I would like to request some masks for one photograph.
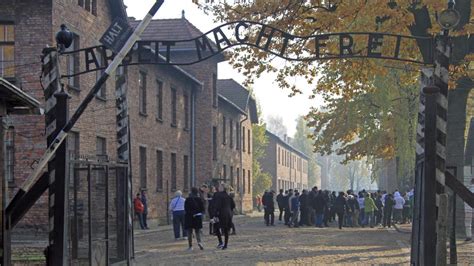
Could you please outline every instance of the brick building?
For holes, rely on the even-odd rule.
[[[272,189],[276,191],[280,189],[299,189],[299,190],[308,188],[308,161],[309,157],[302,152],[296,149],[285,140],[266,130],[266,135],[268,138],[268,143],[266,149],[265,157],[260,160],[263,171],[269,173],[273,179]]]
[[[43,90],[40,83],[41,64],[40,59],[43,48],[55,45],[55,34],[60,28],[60,24],[65,24],[75,35],[73,44],[70,49],[75,49],[99,45],[98,40],[111,23],[113,18],[118,17],[126,18],[126,12],[121,0],[86,1],[34,0],[19,1],[3,0],[0,3],[0,75],[22,90],[40,101],[44,107],[44,101]],[[112,158],[116,157],[116,145],[115,112],[110,112],[115,106],[113,81],[111,79],[92,102],[73,130],[68,140],[70,153],[90,156],[94,156],[100,153],[107,154]],[[12,122],[15,129],[15,144],[14,177],[10,183],[10,196],[31,173],[35,164],[41,157],[46,147],[45,134],[44,115],[27,115],[20,118],[12,117]],[[71,95],[70,106],[70,112],[76,109],[79,101],[83,99],[98,77],[96,72],[62,80],[65,85],[66,92]],[[47,222],[47,197],[43,196],[24,218],[25,224],[32,224],[46,228]],[[61,73],[73,73],[84,63],[84,59],[77,56],[64,56],[61,60]]]
[[[194,182],[195,172],[192,164],[195,159],[195,127],[196,95],[201,92],[203,84],[181,68],[174,66],[157,66],[150,65],[137,67],[128,67],[126,76],[127,82],[127,95],[129,111],[130,134],[131,168],[134,192],[146,189],[148,196],[148,210],[150,218],[165,218],[168,200],[174,196],[174,191],[179,190],[187,193]]]
[[[185,191],[194,185],[198,186],[219,179],[223,166],[217,161],[215,151],[219,154],[227,152],[223,146],[213,140],[218,138],[222,139],[220,109],[222,104],[222,113],[229,111],[239,123],[247,117],[238,127],[235,123],[235,132],[241,131],[242,143],[246,146],[234,154],[240,159],[235,162],[235,185],[243,195],[240,210],[251,209],[251,124],[257,120],[254,100],[249,97],[247,91],[239,85],[239,91],[247,98],[242,102],[233,103],[240,110],[232,110],[230,103],[218,95],[217,64],[224,60],[224,55],[218,54],[198,64],[180,67],[146,65],[122,67],[110,78],[91,103],[68,137],[68,153],[71,158],[106,158],[112,161],[118,161],[119,140],[117,136],[116,99],[117,80],[124,78],[129,119],[130,141],[129,145],[133,193],[145,188],[149,195],[150,218],[162,218],[166,216],[166,200],[178,189]],[[61,1],[57,0],[21,1],[6,0],[0,3],[0,48],[3,52],[0,61],[0,75],[36,98],[44,105],[44,97],[39,78],[41,69],[40,57],[43,47],[55,45],[54,35],[64,23],[74,34],[74,41],[68,51],[100,45],[99,39],[115,17],[128,18],[122,0]],[[10,195],[32,172],[32,166],[42,155],[46,146],[44,115],[28,115],[18,119],[12,118],[15,128],[15,154],[14,177],[10,185]],[[184,15],[178,19],[153,20],[142,35],[142,39],[177,40],[193,39],[203,34],[187,20]],[[67,93],[71,96],[69,112],[73,112],[100,75],[100,71],[62,79]],[[81,53],[60,56],[61,73],[67,75],[80,72],[87,63]],[[47,197],[43,197],[24,219],[25,224],[47,226]],[[177,43],[173,50],[173,58],[185,60],[191,56],[196,56],[196,46],[191,43]],[[128,20],[135,27],[140,21]],[[213,48],[218,49],[213,42],[208,41]],[[237,167],[242,178],[237,176]],[[98,58],[102,65],[105,60]],[[167,51],[159,49],[160,54]],[[71,177],[77,175],[71,171]]]
[[[219,177],[219,179],[231,185],[235,191],[237,207],[239,211],[244,213],[252,210],[252,124],[258,122],[258,118],[256,104],[249,91],[232,79],[226,79],[217,81],[219,101],[219,122],[218,127],[213,129],[218,133],[212,135],[217,137],[213,139],[213,146],[217,148],[213,151],[213,158],[217,172],[213,175]]]

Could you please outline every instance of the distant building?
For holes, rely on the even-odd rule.
[[[253,156],[252,137],[252,124],[258,123],[258,118],[256,104],[249,91],[232,79],[226,79],[217,81],[219,100],[218,116],[219,126],[215,130],[217,134],[213,133],[213,143],[216,148],[213,152],[213,159],[216,166],[214,176],[218,176],[220,180],[230,184],[234,189],[236,197],[237,208],[241,212],[248,212],[253,209],[252,202],[252,160]]]
[[[269,173],[272,177],[273,183],[272,187],[276,192],[280,189],[299,189],[299,190],[308,188],[308,161],[309,157],[302,152],[298,150],[288,143],[288,140],[284,140],[269,131],[265,131],[268,138],[268,143],[266,149],[265,157],[260,160],[263,171]]]

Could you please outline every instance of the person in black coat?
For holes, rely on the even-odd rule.
[[[387,225],[390,229],[392,222],[392,216],[393,206],[395,205],[395,201],[392,194],[388,194],[385,198],[385,204],[383,208],[383,225],[384,229]]]
[[[335,199],[333,207],[335,212],[336,213],[338,217],[338,221],[339,229],[342,229],[343,224],[344,220],[344,215],[347,211],[348,207],[347,205],[347,201],[344,195],[344,192],[341,191],[336,199]]]
[[[279,222],[283,221],[282,220],[282,218],[284,207],[284,198],[283,189],[280,189],[279,193],[276,198],[277,204],[278,204],[279,212]]]
[[[274,193],[275,192],[271,191],[272,192],[266,191],[262,198],[262,203],[264,207],[264,219],[267,227],[268,226],[274,226],[274,218],[275,220],[274,213],[275,209],[274,202]]]
[[[320,191],[318,191],[313,201],[313,208],[315,211],[315,216],[316,214],[315,221],[315,226],[318,227],[322,228],[323,226],[323,222],[324,212],[327,204],[324,198],[324,193],[321,189]]]
[[[290,199],[293,195],[293,191],[291,188],[288,192],[288,194],[284,196],[283,201],[284,211],[285,211],[284,215],[284,219],[285,225],[289,225],[292,214],[290,207],[290,202],[289,204]]]
[[[323,194],[324,199],[325,203],[324,213],[323,218],[323,223],[325,227],[329,227],[328,223],[330,220],[330,213],[331,209],[330,202],[330,192],[327,190],[325,190]]]
[[[315,212],[313,207],[313,203],[315,198],[317,194],[317,190],[318,188],[316,186],[312,188],[312,189],[308,194],[308,199],[307,197],[308,205],[308,211],[309,209],[308,218],[309,216],[308,222],[308,226],[311,226],[315,224]]]
[[[190,194],[186,200],[184,205],[185,211],[185,217],[184,226],[187,231],[189,247],[189,250],[192,250],[192,234],[194,229],[195,234],[198,245],[201,250],[203,250],[203,246],[201,240],[202,218],[205,212],[204,203],[198,193],[198,189],[195,187],[193,187]]]
[[[213,220],[215,224],[220,230],[215,231],[219,241],[218,248],[227,249],[229,236],[229,231],[232,226],[232,221],[233,211],[235,208],[235,203],[233,199],[227,194],[227,190],[224,184],[220,184],[218,188],[218,192],[214,194],[213,199]],[[224,244],[222,241],[221,230],[224,235]]]
[[[307,225],[309,226],[308,217],[308,212],[309,214],[308,207],[308,193],[306,189],[303,189],[302,193],[299,198],[300,206],[300,220],[299,224],[300,226]]]

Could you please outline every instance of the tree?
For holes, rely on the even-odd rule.
[[[379,78],[374,82],[379,89],[374,91],[349,98],[330,97],[326,99],[326,105],[319,109],[312,109],[307,118],[314,131],[312,135],[315,149],[323,155],[334,153],[344,156],[343,163],[362,159],[368,156],[371,160],[397,158],[398,179],[412,181],[415,160],[416,126],[418,99],[418,90],[417,86],[402,87],[397,84],[400,79],[400,71],[392,70],[383,79]]]
[[[265,156],[265,151],[268,140],[265,133],[266,129],[266,124],[254,124],[252,127],[252,139],[253,153],[252,164],[253,188],[253,192],[254,196],[261,193],[265,190],[271,188],[272,184],[272,177],[267,173],[262,171],[261,166],[258,160]]]
[[[310,138],[311,132],[307,126],[307,122],[303,116],[299,116],[297,120],[296,131],[294,136],[292,140],[292,145],[296,148],[301,151],[309,157],[308,164],[308,184],[310,188],[317,184],[320,184],[321,180],[321,175],[320,170],[317,164],[316,158],[316,154],[314,154],[313,150],[313,146]]]
[[[335,32],[362,32],[369,31],[417,36],[433,37],[442,30],[436,22],[436,15],[447,7],[446,1],[432,0],[415,1],[411,0],[384,0],[378,1],[356,0],[320,1],[316,0],[306,1],[289,0],[275,1],[256,0],[250,3],[233,6],[224,3],[212,6],[209,10],[215,13],[217,21],[226,22],[238,20],[259,21],[294,35],[301,36]],[[372,95],[377,91],[383,89],[381,79],[393,74],[393,69],[399,69],[396,91],[400,88],[412,88],[418,84],[417,79],[419,74],[417,67],[386,60],[362,59],[352,59],[330,60],[321,62],[299,61],[286,62],[282,64],[272,55],[255,47],[238,47],[230,55],[230,61],[237,69],[245,74],[249,84],[263,72],[276,72],[278,85],[283,88],[290,88],[295,94],[302,90],[290,81],[297,76],[305,78],[309,84],[317,84],[312,86],[313,98],[317,94],[323,95],[327,101],[328,113],[341,110],[344,112],[333,114],[343,117],[349,114],[350,108],[362,111],[364,98],[371,97],[385,97],[384,94]],[[367,120],[376,118],[373,123],[333,123],[334,128],[332,132],[344,144],[337,154],[346,154],[346,161],[353,160],[364,157],[389,158],[397,157],[400,152],[413,152],[412,145],[413,138],[404,141],[397,132],[391,131],[397,123],[394,113],[398,109],[380,111],[368,102],[369,107],[363,112]],[[472,6],[471,0],[457,0],[455,8],[461,13],[461,24],[450,34],[458,36],[453,40],[457,47],[468,47],[467,42],[473,38],[469,33],[474,31],[474,24],[469,23]],[[425,42],[407,41],[400,52],[411,58],[420,58],[429,56],[429,45]],[[314,53],[315,42],[301,42],[286,47],[286,57],[292,57]],[[351,47],[355,52],[367,50],[365,36],[356,36]],[[405,121],[403,134],[412,136],[413,120],[411,111],[406,117],[398,120]],[[330,39],[327,43],[326,52],[332,54],[339,54],[338,40]],[[465,73],[465,64],[452,67],[450,76],[455,80]],[[280,38],[275,37],[268,48],[277,50],[285,44],[282,33],[278,32]],[[456,49],[453,62],[460,63],[470,49]],[[258,39],[259,27],[248,29],[249,37],[252,41]],[[387,38],[384,42],[382,49],[388,49],[395,46],[395,38]],[[318,121],[321,110],[313,111],[309,115]],[[403,165],[410,156],[406,155],[401,157]],[[381,124],[387,128],[386,133],[379,129]],[[332,152],[332,148],[325,146],[325,152]],[[345,127],[359,130],[350,132]],[[411,176],[411,173],[405,173],[404,176]]]
[[[269,115],[266,124],[267,130],[268,130],[279,137],[283,139],[284,139],[285,136],[287,136],[287,128],[284,124],[283,119],[281,116],[275,115]]]

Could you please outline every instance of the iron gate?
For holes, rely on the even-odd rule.
[[[110,162],[105,158],[99,158],[89,159],[81,158],[74,160],[70,160],[69,183],[69,230],[68,242],[71,265],[108,265],[113,263],[129,261],[128,254],[129,247],[127,235],[128,230],[127,221],[128,212],[127,203],[128,194],[127,186],[128,164]]]

